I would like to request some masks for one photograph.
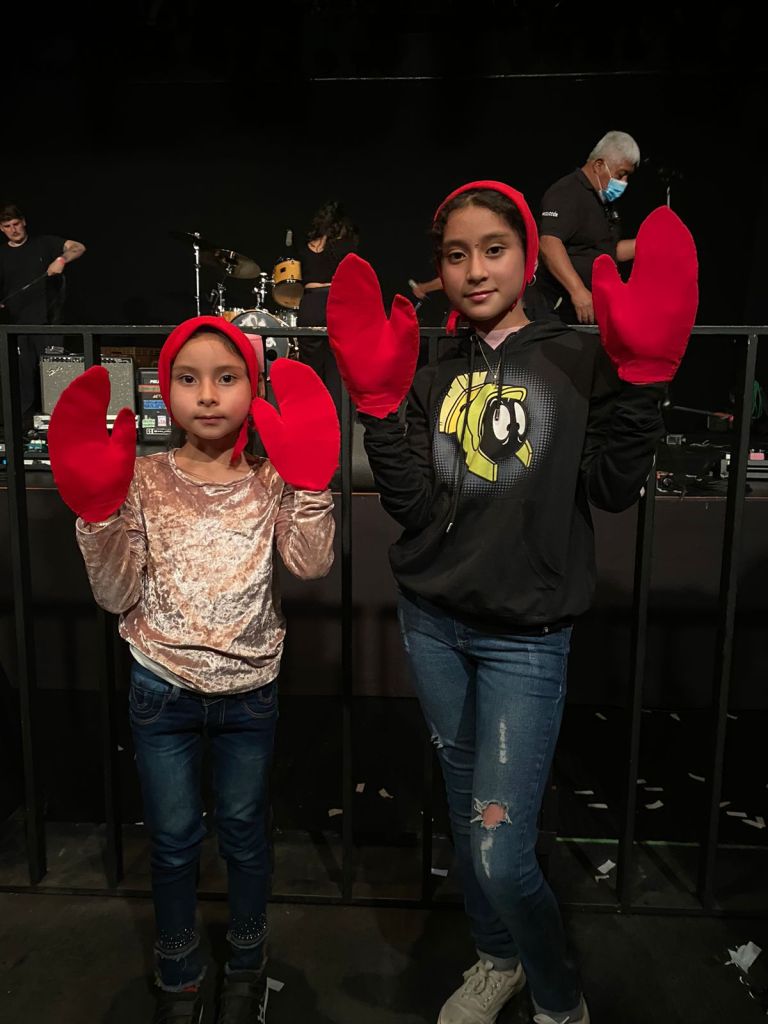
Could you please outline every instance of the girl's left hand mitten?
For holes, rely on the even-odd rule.
[[[48,445],[52,472],[62,499],[77,515],[87,522],[101,522],[122,507],[132,481],[136,454],[135,415],[128,407],[119,411],[111,434],[107,431],[106,418],[110,395],[109,374],[104,367],[94,366],[80,375],[63,391],[52,413],[48,430]]]
[[[252,418],[272,464],[285,482],[299,489],[318,491],[326,489],[338,465],[340,446],[339,422],[333,400],[322,381],[310,366],[288,359],[278,359],[271,365],[270,380],[280,412],[262,398],[256,398],[251,407]]]

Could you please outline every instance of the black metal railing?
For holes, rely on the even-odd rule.
[[[12,339],[16,334],[61,335],[81,337],[86,368],[99,362],[102,343],[115,336],[148,345],[168,334],[172,326],[0,326],[0,370],[6,446],[10,550],[26,814],[26,853],[30,890],[61,892],[61,887],[43,885],[47,869],[44,805],[36,740],[36,674],[25,478],[19,401],[17,348]],[[739,383],[735,402],[720,575],[716,651],[711,705],[712,729],[710,744],[706,822],[699,849],[698,907],[690,913],[718,914],[716,874],[726,731],[731,680],[740,555],[754,381],[759,337],[768,334],[768,326],[697,326],[692,334],[723,337],[738,342],[740,357]],[[340,485],[341,605],[341,682],[343,811],[341,884],[339,896],[277,898],[339,903],[428,906],[432,905],[432,781],[434,764],[431,747],[425,743],[422,787],[421,892],[417,900],[353,897],[354,837],[352,748],[354,683],[352,579],[355,558],[352,548],[352,417],[350,401],[345,394],[341,412],[342,441]],[[631,898],[637,849],[636,798],[653,550],[656,479],[652,472],[639,505],[635,554],[629,684],[626,700],[629,722],[623,790],[623,812],[618,844],[616,900],[577,906],[606,911],[679,913],[680,906],[641,906]],[[129,895],[120,885],[123,874],[122,835],[118,778],[113,618],[100,611],[96,622],[102,672],[100,688],[104,809],[106,828],[105,868],[107,892]],[[271,337],[325,336],[324,329],[269,328]],[[431,361],[436,359],[444,329],[422,329]]]

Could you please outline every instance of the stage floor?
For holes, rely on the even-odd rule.
[[[327,906],[272,905],[269,976],[284,986],[270,994],[268,1020],[274,1024],[434,1024],[440,1005],[474,959],[462,913],[458,910],[427,911]],[[60,1024],[127,1024],[150,1019],[152,1003],[148,978],[153,927],[151,903],[145,899],[2,894],[0,904],[0,1017],[7,1024],[53,1020]],[[728,949],[752,940],[764,948],[768,943],[768,920],[667,918],[583,913],[566,916],[567,927],[583,977],[594,1024],[708,1024],[765,1020],[763,1014],[738,979],[736,967],[724,965]],[[207,901],[200,906],[206,941],[216,963],[206,980],[211,1001],[225,955],[226,905]],[[530,1022],[527,992],[522,994],[500,1015],[498,1024]]]

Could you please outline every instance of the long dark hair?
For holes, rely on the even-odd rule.
[[[523,247],[523,252],[527,252],[527,233],[522,216],[516,205],[505,195],[492,189],[476,189],[459,194],[442,208],[431,229],[431,235],[433,246],[433,256],[435,263],[439,268],[442,256],[442,247],[445,228],[448,217],[452,212],[470,205],[483,207],[502,217],[519,237]]]
[[[348,239],[356,245],[358,241],[358,232],[357,228],[346,214],[339,201],[326,201],[314,214],[307,236],[307,243],[325,236],[329,243],[343,238]]]

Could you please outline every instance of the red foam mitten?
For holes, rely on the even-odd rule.
[[[698,303],[697,254],[692,235],[677,215],[665,206],[656,209],[643,221],[637,235],[633,269],[626,284],[621,281],[616,265],[609,255],[601,255],[593,263],[592,282],[593,303],[603,345],[614,364],[621,379],[634,384],[671,381],[683,356],[694,322]]]
[[[124,502],[133,477],[136,449],[135,414],[126,407],[118,412],[111,435],[105,426],[110,397],[110,384],[108,372],[104,367],[94,366],[80,375],[63,391],[54,408],[48,427],[48,447],[53,475],[62,499],[75,513],[88,522],[103,521],[119,509]]]
[[[305,364],[282,358],[272,363],[270,379],[280,412],[262,398],[256,398],[251,407],[251,415],[271,462],[284,481],[300,489],[319,491],[327,487],[338,465],[340,445],[340,432],[338,418],[333,400],[315,371]]]
[[[353,253],[343,259],[333,277],[327,304],[327,320],[329,340],[343,380],[358,411],[380,418],[396,411],[411,386],[417,363],[419,347],[419,326],[412,303],[401,295],[395,295],[388,319],[385,312],[380,285],[372,267]]]

